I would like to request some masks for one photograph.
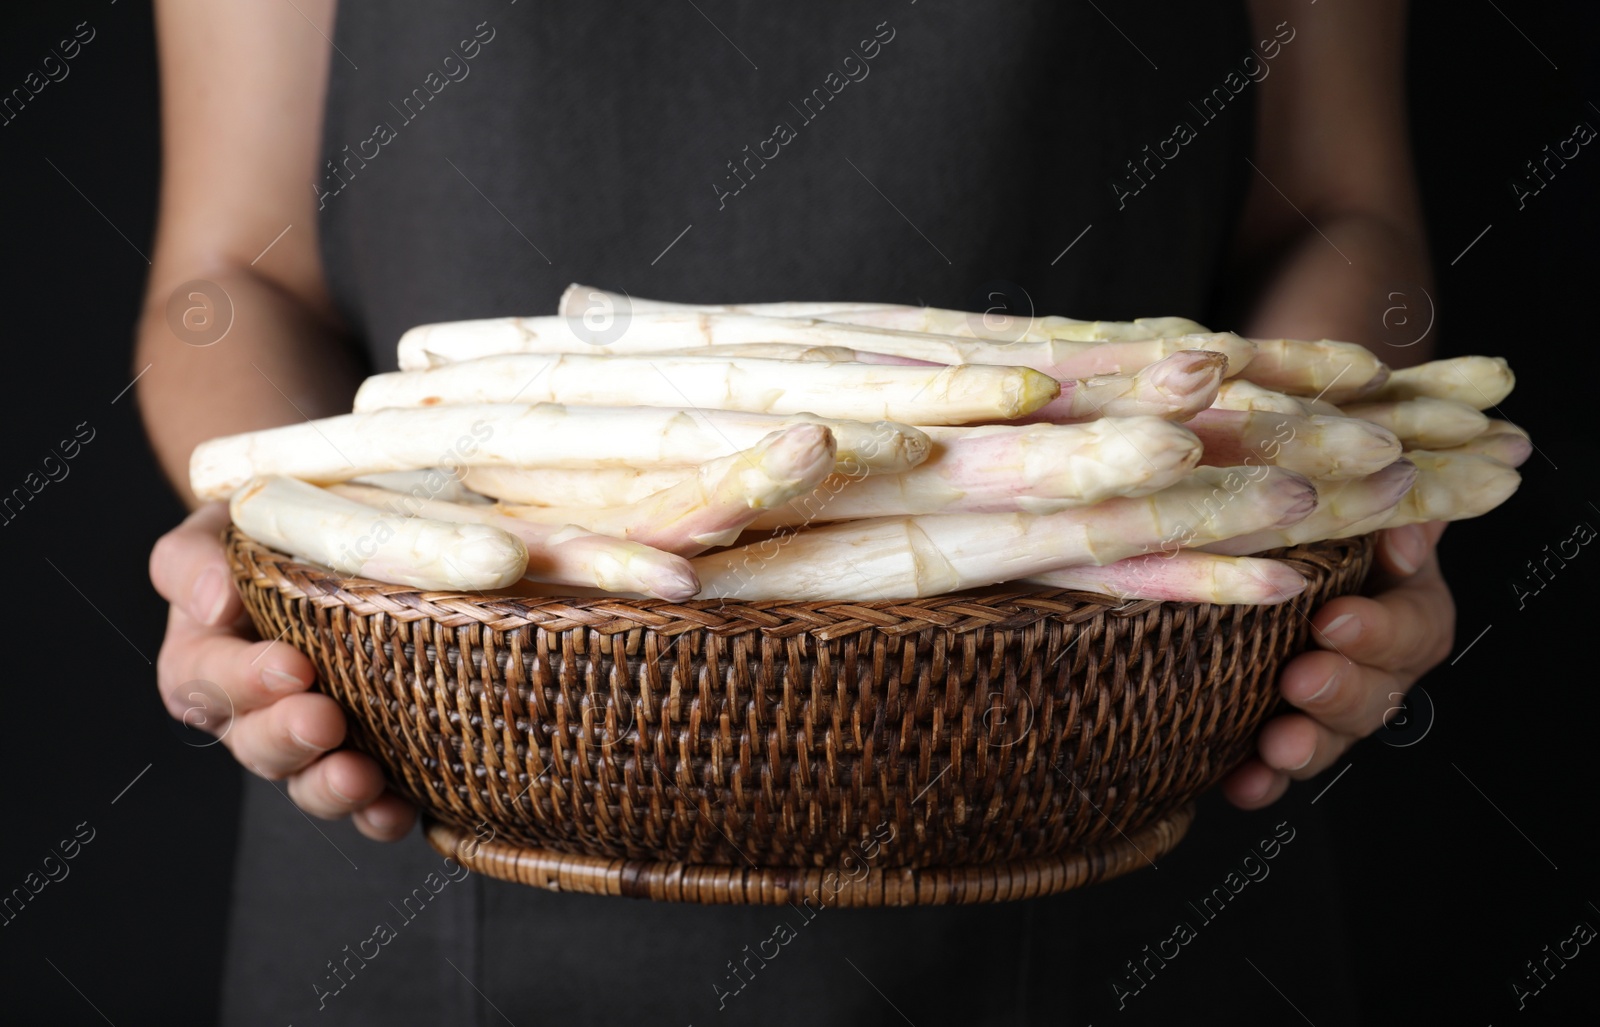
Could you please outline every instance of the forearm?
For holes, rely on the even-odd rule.
[[[176,491],[190,507],[198,503],[188,487],[188,459],[194,445],[210,437],[283,424],[348,410],[359,373],[353,353],[339,344],[342,329],[327,291],[317,240],[317,217],[308,183],[315,179],[335,0],[298,0],[297,4],[215,3],[210,0],[157,0],[155,11],[162,80],[163,170],[153,264],[136,342],[137,400],[158,461]],[[198,279],[201,290],[182,288]]]
[[[1248,0],[1257,39],[1292,32],[1293,49],[1258,86],[1256,150],[1250,166],[1239,169],[1250,185],[1235,244],[1236,265],[1229,281],[1230,312],[1246,333],[1258,337],[1338,339],[1365,345],[1391,366],[1409,366],[1431,357],[1432,285],[1405,116],[1406,3],[1393,0],[1350,0],[1312,6],[1297,0]]]
[[[1434,332],[1427,330],[1433,314],[1431,269],[1420,223],[1399,223],[1374,213],[1353,212],[1319,221],[1291,240],[1263,267],[1242,273],[1254,286],[1240,299],[1242,332],[1252,337],[1329,338],[1364,344],[1392,367],[1408,366],[1432,358]]]
[[[222,288],[232,304],[232,323],[224,337],[208,346],[191,345],[168,321],[165,292],[153,288],[138,328],[135,368],[149,367],[135,386],[141,415],[161,467],[184,502],[191,508],[199,503],[188,487],[188,459],[195,444],[214,436],[267,427],[348,411],[362,371],[341,341],[337,327],[290,294],[246,268],[211,275],[207,280]]]

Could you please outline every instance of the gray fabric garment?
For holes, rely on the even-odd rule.
[[[1247,178],[1254,89],[1241,75],[1293,57],[1293,42],[1253,47],[1240,6],[1128,0],[1118,4],[961,2],[756,4],[706,1],[691,5],[551,4],[343,5],[324,136],[330,174],[316,185],[329,281],[363,355],[375,369],[391,369],[402,330],[424,321],[549,313],[570,281],[688,302],[842,298],[986,308],[999,292],[1012,309],[1099,319],[1168,314],[1207,317]],[[1210,802],[1187,841],[1155,869],[1064,897],[995,906],[865,911],[826,909],[806,923],[791,909],[690,907],[557,894],[472,877],[445,885],[412,919],[394,906],[445,864],[417,837],[387,848],[361,839],[346,825],[315,825],[254,780],[247,789],[225,988],[226,1023],[551,1024],[1015,1024],[1299,1022],[1277,986],[1323,1027],[1349,1022],[1335,885],[1315,811],[1298,804],[1247,816]],[[1259,883],[1252,883],[1120,1008],[1111,985],[1206,894],[1283,819],[1298,832]],[[331,997],[331,968],[390,919],[394,936]],[[797,934],[777,957],[730,975],[786,919]],[[1182,121],[1195,137],[1167,146]]]
[[[243,1025],[483,1024],[551,1025],[661,1023],[750,1025],[911,1023],[929,1025],[1301,1023],[1296,1007],[1319,1026],[1357,1023],[1335,873],[1323,818],[1303,791],[1263,813],[1245,815],[1208,796],[1188,838],[1151,868],[1077,892],[1004,905],[886,910],[822,909],[809,918],[790,907],[699,907],[546,892],[471,875],[444,860],[416,834],[394,846],[365,841],[348,825],[308,821],[266,782],[248,779],[228,948],[222,1023]],[[775,958],[769,943],[781,922],[794,932]],[[1181,923],[1195,936],[1184,944],[1172,942]]]

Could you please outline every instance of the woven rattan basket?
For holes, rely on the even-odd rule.
[[[349,744],[378,758],[395,787],[424,809],[430,842],[482,873],[548,888],[679,901],[857,906],[1001,901],[1057,892],[1139,868],[1178,842],[1192,818],[1191,802],[1248,753],[1255,733],[1277,704],[1276,669],[1306,644],[1309,610],[1332,596],[1360,589],[1372,559],[1369,539],[1330,541],[1279,552],[1312,582],[1295,602],[1272,607],[1117,601],[1065,590],[994,590],[905,601],[833,602],[539,599],[433,592],[339,575],[276,553],[230,528],[226,551],[258,632],[303,649],[350,720]]]

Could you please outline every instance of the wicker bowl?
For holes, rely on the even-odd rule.
[[[273,551],[230,528],[225,538],[231,568],[257,631],[307,652],[323,689],[347,711],[350,745],[376,757],[396,789],[424,809],[430,842],[478,871],[547,888],[696,902],[870,905],[996,901],[1056,892],[1138,868],[1178,842],[1192,817],[1191,802],[1249,753],[1256,731],[1277,706],[1278,667],[1305,646],[1311,608],[1361,587],[1371,562],[1370,538],[1322,542],[1277,552],[1311,580],[1296,601],[1272,607],[1117,601],[1080,592],[1008,587],[915,600],[859,602],[713,601],[541,598],[437,592],[342,576]]]

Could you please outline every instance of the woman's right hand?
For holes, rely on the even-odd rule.
[[[347,733],[343,713],[331,697],[308,690],[315,672],[307,656],[283,643],[256,639],[227,567],[219,534],[229,521],[226,504],[212,502],[201,507],[155,543],[150,559],[151,582],[170,605],[167,629],[157,662],[158,687],[167,710],[174,718],[217,735],[244,767],[269,780],[286,780],[289,799],[309,814],[329,820],[352,816],[357,829],[371,839],[392,841],[407,835],[415,819],[415,808],[386,788],[379,766],[369,756],[339,747]]]

